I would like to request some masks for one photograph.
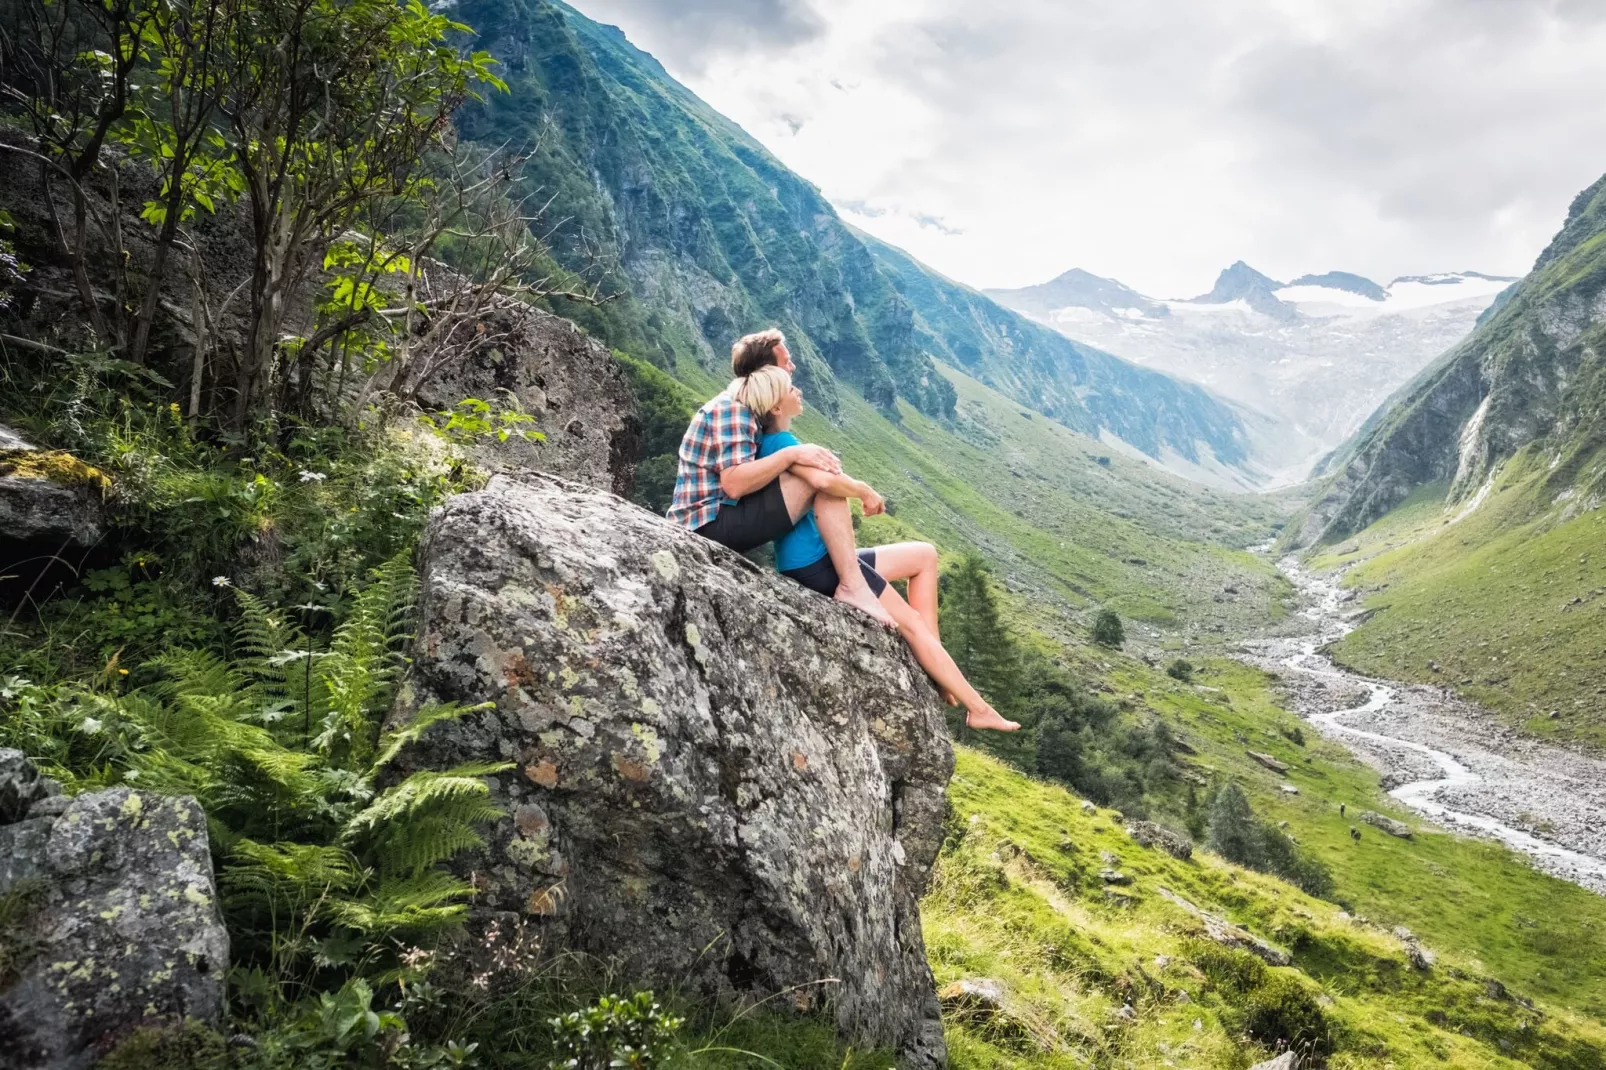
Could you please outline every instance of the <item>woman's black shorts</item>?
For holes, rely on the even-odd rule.
[[[829,597],[834,595],[839,584],[838,574],[827,555],[814,563],[800,568],[785,571],[781,573],[812,590]],[[858,554],[861,571],[872,593],[878,598],[887,586],[887,582],[875,569],[877,552],[873,549],[859,549]]]

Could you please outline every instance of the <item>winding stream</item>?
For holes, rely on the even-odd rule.
[[[1305,571],[1293,557],[1277,565],[1308,601],[1302,615],[1315,626],[1308,636],[1255,643],[1269,663],[1317,685],[1295,691],[1296,704],[1309,721],[1384,772],[1391,797],[1455,830],[1498,840],[1531,857],[1538,868],[1606,895],[1606,763],[1552,746],[1519,738],[1483,711],[1436,688],[1386,683],[1341,668],[1317,650],[1353,630],[1356,625],[1343,613],[1344,595],[1335,583]],[[1365,702],[1328,710],[1334,693],[1366,693]]]

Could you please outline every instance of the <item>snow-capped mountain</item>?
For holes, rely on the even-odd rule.
[[[988,290],[989,296],[1052,327],[1068,337],[1109,351],[1129,360],[1194,381],[1264,416],[1253,422],[1257,460],[1274,475],[1270,487],[1301,481],[1322,457],[1353,434],[1384,399],[1472,329],[1479,316],[1514,279],[1472,272],[1397,277],[1386,286],[1350,272],[1330,271],[1279,282],[1240,261],[1222,271],[1210,293],[1187,300],[1154,300],[1114,280],[1075,269],[1045,284],[1014,290]]]

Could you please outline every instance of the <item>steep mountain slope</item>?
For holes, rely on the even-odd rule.
[[[1247,484],[1252,480],[1248,438],[1233,408],[1196,386],[1135,366],[1092,347],[1080,345],[997,304],[980,293],[937,274],[894,247],[862,234],[858,235],[915,313],[915,331],[924,350],[1067,426],[1092,436],[1117,439],[1148,456],[1184,462],[1191,474],[1211,482]],[[1099,292],[1100,300],[1123,300],[1121,293]]]
[[[1606,325],[1606,182],[1605,178],[1576,198],[1563,228],[1527,275],[1464,342],[1447,353],[1369,420],[1366,429],[1340,453],[1318,499],[1284,537],[1289,546],[1322,546],[1318,565],[1349,568],[1346,581],[1366,595],[1371,618],[1339,645],[1337,655],[1361,670],[1447,685],[1504,713],[1530,732],[1606,744],[1606,620],[1599,608],[1606,581],[1600,553],[1606,480],[1606,383],[1600,352]]]
[[[506,67],[510,90],[463,111],[458,124],[465,138],[531,152],[525,171],[534,203],[544,203],[555,256],[574,270],[599,262],[612,270],[606,284],[622,296],[598,309],[556,300],[553,305],[614,345],[669,368],[682,356],[716,368],[734,336],[773,321],[792,333],[804,372],[804,384],[826,412],[837,412],[840,379],[889,415],[900,397],[928,415],[952,416],[954,397],[932,358],[950,360],[967,369],[1006,362],[1004,330],[972,328],[945,340],[916,327],[914,309],[858,235],[849,230],[815,188],[787,169],[749,136],[672,79],[654,59],[631,46],[618,29],[598,24],[555,0],[463,0],[456,10]],[[1148,455],[1193,463],[1202,442],[1227,467],[1243,464],[1245,431],[1236,409],[1199,391],[1099,358],[1044,347],[1033,376],[994,376],[1001,390],[1075,428],[1095,433],[1103,427]],[[972,295],[982,318],[1014,319],[980,296]],[[1044,382],[1055,386],[1046,399],[1037,395]],[[1157,405],[1144,389],[1166,394]]]
[[[1424,483],[1448,482],[1448,501],[1461,502],[1478,496],[1499,466],[1527,450],[1545,465],[1544,486],[1557,494],[1570,490],[1587,497],[1600,492],[1602,473],[1593,463],[1606,438],[1606,380],[1599,348],[1606,326],[1606,178],[1577,196],[1561,231],[1501,307],[1468,338],[1431,365],[1388,405],[1354,446],[1301,526],[1299,537],[1306,544],[1340,538],[1376,520]]]
[[[1110,279],[1076,287],[1045,286],[988,294],[1077,340],[1095,345],[1148,367],[1194,381],[1258,414],[1245,419],[1251,435],[1251,455],[1275,486],[1298,482],[1356,431],[1385,398],[1430,360],[1461,339],[1508,280],[1471,273],[1399,278],[1386,287],[1346,271],[1304,276],[1284,285],[1240,262],[1224,270],[1210,293],[1188,301],[1153,301]],[[1117,303],[1103,299],[1104,293],[1131,293]]]

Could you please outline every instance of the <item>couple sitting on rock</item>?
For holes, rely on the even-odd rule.
[[[781,331],[772,329],[743,337],[732,348],[733,383],[696,413],[680,445],[677,479],[668,519],[742,553],[774,541],[777,569],[804,586],[861,610],[887,626],[897,628],[950,704],[963,704],[971,728],[1013,731],[1020,726],[1003,718],[972,687],[940,643],[937,618],[937,552],[930,543],[908,542],[857,550],[848,499],[857,497],[871,517],[885,511],[884,501],[870,486],[845,474],[838,458],[824,447],[802,443],[788,428],[803,407],[802,393],[792,382],[793,363]],[[908,601],[887,581],[901,579],[908,582]]]

